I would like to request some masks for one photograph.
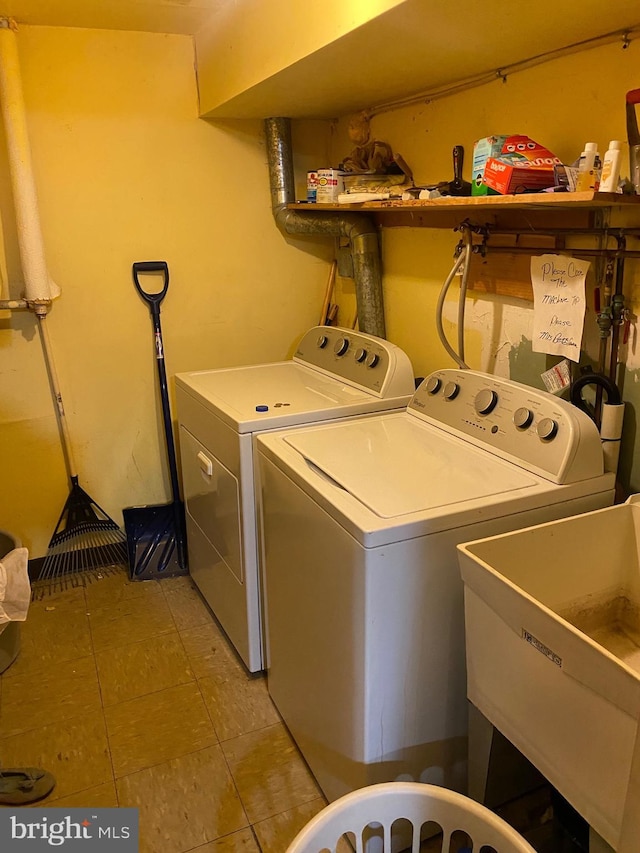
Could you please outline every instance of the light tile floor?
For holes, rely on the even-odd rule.
[[[137,807],[140,814],[140,853],[283,853],[295,834],[327,803],[269,698],[264,676],[249,676],[188,577],[131,583],[123,570],[84,587],[72,588],[32,602],[27,620],[21,627],[22,649],[17,661],[0,676],[0,764],[6,767],[38,766],[50,770],[58,780],[55,790],[37,806]],[[544,792],[509,808],[503,816],[520,831],[535,822],[548,803]],[[536,850],[557,853],[574,850],[573,845],[546,838],[535,841]],[[441,843],[435,839],[422,845],[425,853],[441,852]]]
[[[0,677],[0,761],[4,767],[37,766],[50,770],[58,780],[55,790],[37,806],[132,806],[140,808],[140,853],[282,853],[299,829],[327,803],[269,699],[264,677],[247,674],[188,577],[131,583],[123,572],[103,577],[87,587],[72,588],[33,602],[22,630],[22,649],[17,661]]]

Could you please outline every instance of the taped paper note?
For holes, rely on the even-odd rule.
[[[534,310],[532,351],[564,356],[575,362],[579,361],[586,305],[585,294],[585,281],[590,262],[562,255],[547,254],[531,257],[531,274],[534,297]]]

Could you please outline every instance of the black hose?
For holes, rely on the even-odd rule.
[[[615,382],[605,375],[594,373],[588,373],[583,375],[572,384],[570,392],[570,399],[573,404],[587,414],[594,420],[596,420],[593,408],[590,404],[585,401],[582,395],[582,389],[589,385],[594,385],[603,390],[606,394],[608,404],[615,405],[619,405],[622,401],[620,392]]]

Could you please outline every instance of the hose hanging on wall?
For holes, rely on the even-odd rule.
[[[583,411],[597,423],[599,427],[604,457],[604,465],[607,472],[617,472],[625,407],[618,387],[614,381],[605,375],[594,373],[588,373],[583,375],[572,384],[570,391],[570,400],[577,407]],[[600,422],[598,423],[596,407],[585,400],[582,391],[588,386],[595,386],[598,393],[603,391],[606,397],[606,402],[601,404]]]
[[[594,419],[594,407],[585,400],[582,394],[583,389],[588,386],[595,386],[601,389],[606,393],[607,399],[607,403],[618,406],[621,402],[620,392],[616,384],[609,377],[595,373],[588,373],[583,375],[572,384],[570,392],[570,398],[572,403]]]
[[[436,325],[439,338],[445,349],[454,361],[463,369],[469,368],[464,359],[464,335],[466,295],[472,248],[472,238],[471,229],[465,222],[459,227],[463,230],[464,238],[464,251],[459,253],[441,289],[436,306]],[[460,286],[458,308],[458,351],[456,352],[447,340],[443,325],[443,313],[445,298],[452,281],[462,265],[464,264]]]

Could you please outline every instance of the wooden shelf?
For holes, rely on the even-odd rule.
[[[572,229],[593,228],[596,224],[594,214],[599,210],[640,211],[640,196],[590,192],[575,193],[546,193],[503,196],[449,197],[432,200],[390,200],[348,204],[289,204],[287,208],[302,212],[363,212],[372,218],[378,227],[395,227],[454,228],[467,218],[476,225],[490,225],[498,235],[502,227],[505,233],[492,239],[487,257],[473,255],[468,286],[470,290],[528,300],[533,298],[530,276],[530,254],[519,254],[529,248],[532,254],[557,251],[564,246],[562,233]],[[496,239],[502,254],[491,254],[491,245],[496,245]],[[560,229],[560,235],[553,236],[549,230]],[[518,253],[510,253],[508,248],[518,246]]]
[[[572,193],[542,193],[499,196],[445,197],[439,199],[402,201],[397,199],[346,204],[319,204],[299,203],[289,204],[287,208],[300,211],[345,212],[363,212],[372,216],[378,224],[388,227],[453,227],[466,218],[483,223],[492,220],[496,225],[508,215],[510,221],[519,220],[530,221],[531,216],[544,215],[544,220],[549,226],[560,223],[567,227],[578,227],[585,224],[585,218],[595,211],[615,207],[627,209],[640,208],[640,196],[636,196],[588,191]],[[568,218],[571,212],[577,216]]]

